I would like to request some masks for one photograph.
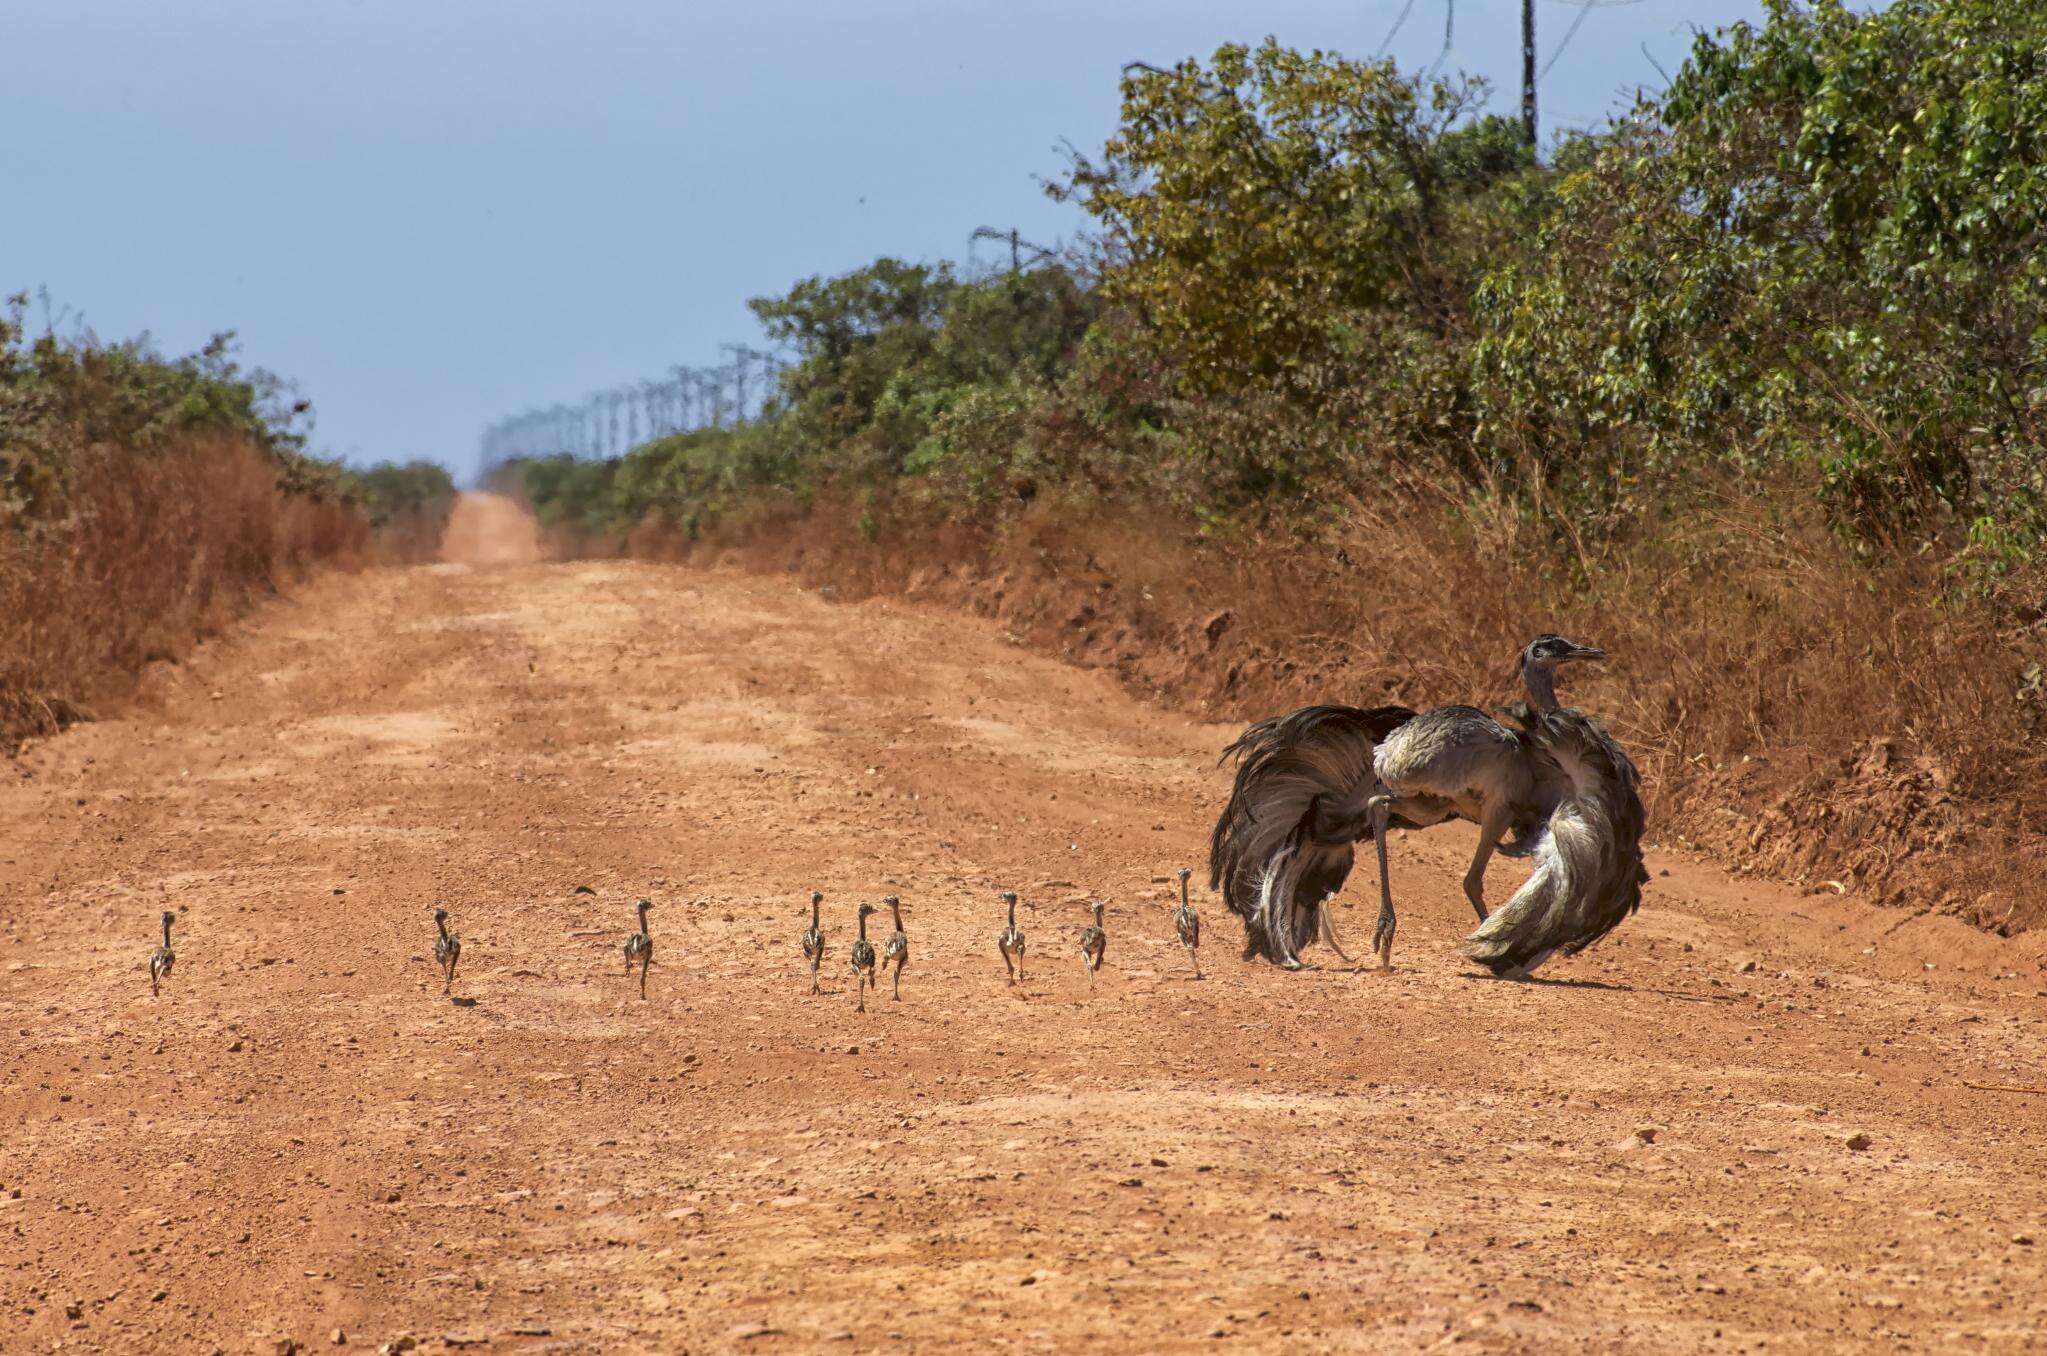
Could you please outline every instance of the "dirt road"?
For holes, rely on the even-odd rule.
[[[1210,901],[1202,981],[1170,941],[1167,873],[1197,860],[1223,784],[1212,757],[1229,732],[1140,708],[1105,679],[1024,654],[983,623],[877,603],[844,605],[763,578],[617,563],[498,563],[327,577],[158,682],[140,710],[42,744],[0,775],[0,1350],[239,1351],[417,1340],[494,1351],[1418,1349],[1787,1350],[2036,1348],[2047,1320],[2047,1097],[1971,1085],[2047,1086],[2041,947],[1752,884],[1661,854],[1647,908],[1609,942],[1531,986],[1482,979],[1460,962],[1462,830],[1397,841],[1393,884],[1405,909],[1395,972],[1285,974],[1237,959],[1237,926]],[[901,999],[856,1014],[845,962],[857,899],[902,894],[913,948]],[[1009,989],[993,945],[1002,887],[1024,893],[1029,982]],[[619,952],[638,895],[656,900],[651,996],[635,1000]],[[827,993],[812,998],[796,948],[811,887],[827,894]],[[1091,891],[1110,899],[1108,968],[1091,990],[1074,947]],[[156,1002],[142,968],[160,909],[179,910],[176,971]],[[465,949],[451,1002],[430,958],[433,904],[450,907]],[[1361,945],[1372,915],[1355,883],[1343,931]]]

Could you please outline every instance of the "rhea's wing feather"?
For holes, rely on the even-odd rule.
[[[1211,835],[1210,888],[1222,890],[1235,911],[1248,866],[1262,868],[1319,796],[1324,823],[1316,838],[1342,837],[1344,813],[1361,819],[1363,799],[1372,782],[1372,755],[1379,741],[1416,713],[1400,705],[1366,709],[1324,703],[1253,724],[1223,752],[1222,760],[1238,762],[1231,796]]]
[[[1369,831],[1363,805],[1373,786],[1372,757],[1379,741],[1415,715],[1408,707],[1390,706],[1368,709],[1326,703],[1254,723],[1222,755],[1238,762],[1231,795],[1212,832],[1209,884],[1222,892],[1226,905],[1246,921],[1251,946],[1280,959],[1291,955],[1296,947],[1268,934],[1273,918],[1258,921],[1263,914],[1294,920],[1291,929],[1309,928],[1322,899],[1340,887],[1352,865],[1352,843]]]
[[[1587,915],[1585,932],[1563,948],[1572,955],[1597,941],[1640,907],[1642,886],[1649,878],[1639,845],[1646,830],[1646,809],[1641,799],[1639,771],[1600,721],[1569,708],[1553,714],[1552,723],[1558,738],[1572,738],[1584,766],[1591,770],[1602,792],[1610,823],[1603,897]]]
[[[1647,817],[1639,795],[1639,776],[1630,759],[1596,721],[1567,708],[1538,715],[1534,737],[1554,759],[1567,791],[1550,815],[1535,846],[1536,868],[1518,892],[1465,940],[1463,951],[1501,973],[1527,973],[1552,953],[1576,954],[1608,934],[1638,907],[1647,874],[1639,848]]]

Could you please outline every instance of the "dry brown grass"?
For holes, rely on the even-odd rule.
[[[793,572],[844,597],[883,592],[930,598],[992,615],[1032,646],[1110,668],[1148,695],[1224,718],[1250,717],[1309,700],[1493,701],[1510,695],[1515,657],[1531,635],[1551,629],[1605,646],[1613,661],[1571,675],[1571,701],[1607,716],[1642,764],[1658,837],[1810,888],[1853,891],[1887,904],[1950,913],[2005,932],[2047,923],[2047,893],[2033,884],[2047,858],[2047,695],[2021,693],[2028,666],[2047,662],[2047,634],[2038,625],[1999,631],[1992,607],[1955,602],[1953,583],[1917,561],[1860,562],[1817,522],[1786,515],[1783,499],[1726,499],[1682,519],[1642,525],[1628,542],[1593,555],[1579,541],[1533,541],[1526,519],[1409,499],[1359,507],[1314,541],[1288,535],[1203,546],[1162,520],[1040,503],[1021,518],[985,531],[899,512],[875,543],[855,531],[859,511],[767,505],[723,525],[715,540],[685,547],[650,523],[628,538],[631,553],[660,559],[708,554]]]
[[[237,439],[202,437],[147,458],[108,450],[81,454],[69,519],[26,527],[0,522],[0,743],[59,728],[122,689],[149,661],[178,658],[196,640],[215,633],[256,594],[273,590],[313,562],[359,561],[368,544],[366,523],[353,508],[282,494],[272,467],[258,450]]]
[[[406,565],[428,563],[438,559],[450,516],[448,505],[436,509],[401,512],[372,530],[369,541],[369,558],[379,565]]]

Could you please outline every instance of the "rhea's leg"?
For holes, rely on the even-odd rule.
[[[1354,960],[1341,947],[1335,935],[1330,915],[1330,905],[1335,897],[1333,893],[1324,897],[1317,907],[1320,938],[1347,964],[1355,964]]]
[[[1382,969],[1391,969],[1390,957],[1397,926],[1397,921],[1390,895],[1390,880],[1386,838],[1390,816],[1389,796],[1381,795],[1372,798],[1368,803],[1377,858],[1382,905],[1374,933],[1374,949],[1379,956]]]
[[[1478,846],[1463,883],[1465,892],[1482,924],[1489,917],[1483,893],[1485,871],[1491,856],[1510,825],[1511,817],[1508,807],[1502,805],[1497,807],[1489,807],[1480,829]]]

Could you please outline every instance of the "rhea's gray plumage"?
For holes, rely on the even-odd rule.
[[[435,908],[433,915],[437,928],[437,937],[434,948],[435,961],[444,970],[444,994],[450,992],[461,949],[460,939],[448,929],[447,922],[449,915],[445,908]]]
[[[1373,941],[1382,965],[1389,965],[1395,929],[1384,837],[1390,827],[1418,828],[1461,817],[1479,825],[1479,845],[1462,883],[1482,926],[1465,942],[1466,953],[1502,974],[1524,975],[1554,951],[1574,952],[1603,936],[1639,903],[1643,869],[1638,846],[1645,820],[1634,765],[1596,722],[1555,702],[1554,673],[1563,663],[1605,657],[1597,649],[1545,634],[1524,649],[1520,665],[1529,703],[1513,708],[1519,729],[1510,729],[1474,707],[1452,706],[1402,718],[1403,708],[1314,707],[1253,726],[1230,750],[1241,758],[1237,782],[1215,834],[1211,866],[1247,922],[1247,951],[1262,951],[1282,965],[1298,965],[1296,950],[1328,923],[1323,902],[1341,886],[1353,863],[1355,842],[1369,834],[1377,844],[1382,905]],[[1536,857],[1535,872],[1496,917],[1489,917],[1483,896],[1484,871],[1493,853]],[[1247,880],[1256,880],[1256,899],[1241,900]]]
[[[176,957],[171,942],[171,928],[175,915],[170,911],[164,911],[161,916],[163,942],[151,951],[148,961],[148,968],[152,989],[152,997],[159,996],[161,981],[169,977],[175,963]]]
[[[998,937],[998,947],[1004,959],[1010,983],[1015,984],[1021,979],[1026,946],[1025,936],[1016,923],[1017,893],[1007,890],[1001,896],[1007,906],[1007,925]]]
[[[1379,742],[1415,716],[1409,708],[1393,705],[1367,709],[1325,703],[1255,723],[1224,751],[1223,761],[1238,761],[1231,797],[1212,832],[1209,887],[1221,891],[1226,906],[1244,921],[1246,958],[1260,955],[1287,968],[1300,968],[1299,952],[1320,934],[1331,939],[1325,902],[1339,890],[1354,863],[1354,843],[1367,831],[1366,799],[1376,790],[1371,765]]]
[[[808,963],[811,974],[813,995],[820,992],[818,980],[819,968],[825,953],[824,940],[821,929],[820,910],[823,897],[822,893],[814,890],[811,896],[811,923],[801,936],[802,952]]]
[[[1189,956],[1196,978],[1200,978],[1198,955],[1200,920],[1189,899],[1188,886],[1191,871],[1184,867],[1179,869],[1177,875],[1180,891],[1180,903],[1173,915],[1173,922],[1178,936]]]
[[[636,902],[640,929],[626,938],[623,947],[626,971],[630,975],[636,963],[640,966],[640,996],[645,999],[647,972],[653,958],[653,945],[648,923],[648,914],[653,906],[652,901],[642,898]]]
[[[876,983],[875,974],[876,958],[875,949],[866,937],[866,919],[876,911],[872,905],[863,902],[858,908],[858,937],[851,949],[850,964],[856,976],[856,986],[858,990],[857,1010],[864,1012],[864,996],[867,988]]]
[[[900,1001],[900,977],[908,957],[909,947],[907,935],[903,927],[900,901],[897,896],[889,895],[884,900],[890,907],[894,925],[893,930],[884,942],[881,954],[882,964],[893,964],[892,1000]]]
[[[1101,901],[1092,901],[1093,923],[1082,932],[1079,939],[1079,946],[1087,968],[1091,985],[1105,955],[1106,945],[1106,935],[1103,921],[1104,905]]]

